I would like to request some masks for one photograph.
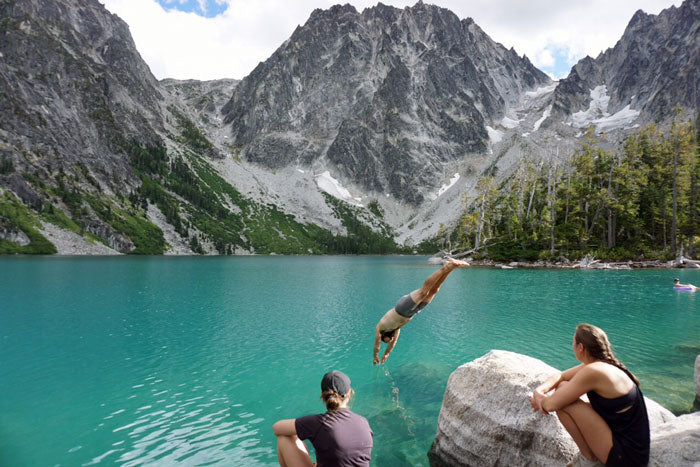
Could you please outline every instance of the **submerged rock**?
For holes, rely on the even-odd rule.
[[[558,420],[555,414],[546,416],[532,411],[529,402],[530,393],[549,376],[560,371],[541,361],[528,356],[506,351],[493,350],[484,356],[457,368],[449,377],[439,417],[436,437],[428,454],[431,466],[502,465],[523,465],[536,466],[565,465],[578,451],[577,446]],[[664,426],[676,418],[672,413],[649,398],[645,398],[652,434],[657,427]],[[657,458],[663,459],[664,453],[659,451]]]

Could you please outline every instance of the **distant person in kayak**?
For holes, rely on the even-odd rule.
[[[650,446],[650,432],[648,416],[644,398],[639,388],[640,382],[614,355],[606,333],[601,328],[585,323],[577,325],[572,344],[575,357],[582,363],[561,373],[555,374],[534,390],[530,400],[532,408],[545,414],[555,411],[559,420],[578,446],[582,456],[589,461],[599,461],[607,466],[646,466],[649,460]],[[579,398],[586,393],[590,403]],[[585,460],[577,459],[579,464],[585,465]],[[547,395],[551,390],[555,390],[553,394]]]
[[[348,410],[348,404],[354,392],[349,377],[340,371],[332,371],[325,374],[321,383],[321,397],[328,411],[317,415],[311,415],[295,419],[280,420],[273,425],[273,431],[277,438],[277,448],[278,460],[281,467],[294,466],[348,466],[369,467],[373,442],[373,434],[368,422],[365,418]],[[306,439],[310,440],[315,450],[317,464],[313,463],[303,442]]]
[[[375,329],[375,336],[373,360],[373,364],[385,363],[397,343],[400,333],[400,328],[406,324],[427,305],[431,302],[445,280],[452,271],[458,268],[469,266],[468,262],[449,258],[440,269],[427,278],[422,287],[402,297],[394,308],[390,309],[381,319]],[[379,353],[382,341],[388,344],[380,362]]]
[[[699,289],[699,288],[691,284],[681,284],[679,278],[675,278],[674,281],[674,288],[678,289],[695,291]]]

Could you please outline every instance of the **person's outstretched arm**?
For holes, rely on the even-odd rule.
[[[392,339],[388,344],[383,356],[381,360],[381,363],[385,363],[387,360],[390,354],[396,345],[397,342],[401,331],[400,329],[396,329],[396,330]]]

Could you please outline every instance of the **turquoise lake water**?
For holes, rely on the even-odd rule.
[[[352,409],[368,418],[374,432],[373,466],[426,465],[448,376],[458,366],[497,348],[528,354],[561,369],[575,365],[570,338],[577,323],[588,321],[606,330],[620,359],[642,380],[644,393],[675,412],[689,411],[694,395],[693,366],[700,349],[700,293],[677,292],[672,289],[673,276],[700,286],[700,270],[659,270],[617,271],[460,269],[452,273],[431,305],[403,329],[399,343],[385,366],[372,366],[373,329],[377,321],[404,294],[420,286],[436,268],[423,257],[207,257],[28,258],[0,257],[0,466],[72,466],[98,464],[143,465],[275,465],[277,456],[271,426],[275,421],[324,411],[319,397],[321,375],[333,368],[349,374],[357,395]]]

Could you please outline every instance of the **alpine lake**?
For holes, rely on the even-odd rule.
[[[390,256],[248,257],[0,257],[0,466],[143,465],[277,465],[273,422],[321,412],[320,379],[331,368],[348,373],[357,394],[351,409],[367,418],[374,432],[373,466],[428,465],[426,454],[434,438],[446,382],[452,370],[496,348],[526,354],[563,370],[577,364],[571,348],[572,333],[579,322],[590,322],[605,329],[619,358],[641,379],[644,393],[678,415],[691,410],[695,389],[693,374],[695,357],[700,353],[700,293],[673,291],[672,278],[700,285],[700,270],[568,270],[464,268],[451,273],[433,302],[404,328],[396,348],[385,365],[372,365],[373,330],[378,320],[403,295],[419,287],[436,268],[424,257]]]

